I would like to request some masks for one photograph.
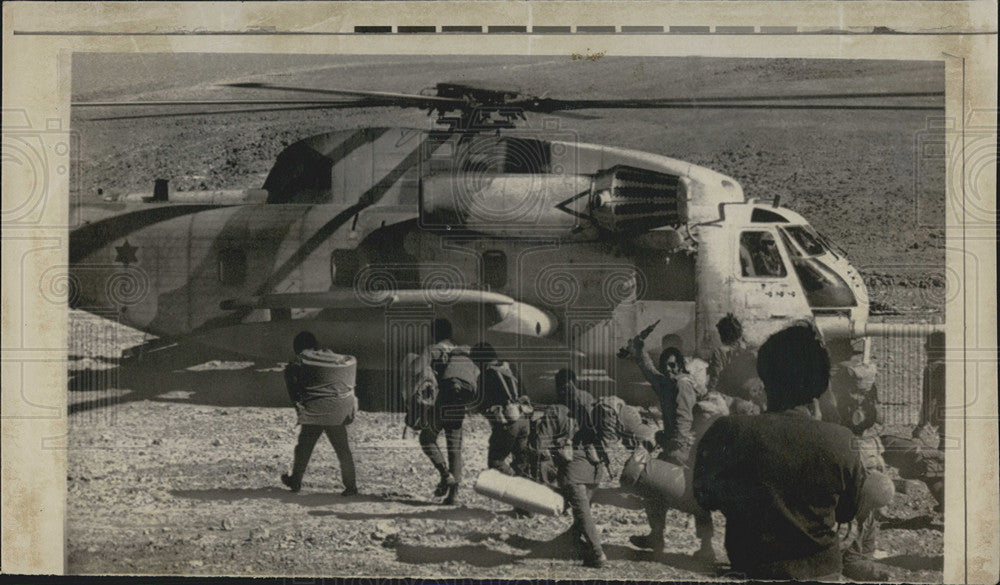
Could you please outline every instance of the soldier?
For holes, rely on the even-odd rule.
[[[830,372],[829,356],[814,327],[798,323],[771,336],[759,350],[758,373],[766,388],[768,411],[762,415],[721,417],[709,428],[699,443],[694,472],[694,497],[704,509],[720,509],[726,517],[726,546],[733,570],[751,579],[840,580],[843,563],[836,523],[847,523],[857,516],[866,472],[854,447],[852,433],[842,426],[818,420],[817,397],[827,390]]]
[[[300,491],[304,474],[318,438],[325,433],[333,446],[339,462],[344,485],[343,496],[352,496],[358,493],[353,459],[348,440],[346,426],[353,421],[357,407],[357,399],[354,393],[354,358],[319,349],[315,336],[307,331],[302,331],[294,339],[292,344],[297,358],[286,366],[284,373],[289,395],[297,410],[298,423],[301,427],[298,442],[295,448],[292,474],[281,474],[281,482],[295,492]]]
[[[933,332],[926,340],[927,363],[923,372],[921,413],[917,427],[913,430],[912,439],[889,435],[880,437],[885,448],[884,458],[886,462],[899,470],[900,478],[923,481],[936,501],[935,512],[939,514],[943,513],[944,491],[944,477],[945,419],[943,412],[945,404],[945,334]],[[924,431],[936,427],[937,449],[929,447],[923,440]]]
[[[488,444],[487,465],[508,475],[529,476],[528,462],[525,457],[530,429],[530,416],[532,411],[530,400],[522,394],[520,379],[506,361],[501,361],[491,344],[484,342],[473,347],[471,352],[473,360],[481,370],[480,385],[482,400],[480,408],[491,425],[491,433]],[[513,454],[513,466],[506,460]]]
[[[575,374],[572,370],[562,369],[556,375],[557,390],[563,403],[549,406],[532,431],[533,450],[538,455],[542,478],[551,480],[551,474],[546,470],[554,468],[556,482],[572,512],[573,524],[570,530],[575,543],[582,543],[582,554],[584,567],[603,568],[607,560],[603,551],[598,530],[591,513],[590,502],[593,492],[602,479],[600,461],[597,455],[598,440],[590,418],[589,412],[594,402],[590,394],[577,388],[575,384]]]
[[[722,345],[714,351],[710,359],[707,372],[708,377],[707,390],[717,391],[726,396],[731,410],[735,413],[746,414],[756,414],[766,409],[766,398],[763,391],[763,386],[756,374],[756,351],[747,344],[743,337],[742,323],[730,312],[718,321],[716,326]]]
[[[760,234],[756,248],[752,255],[753,264],[756,276],[785,276],[785,269],[780,257],[773,234],[766,232]]]
[[[657,433],[657,441],[663,450],[659,458],[680,467],[688,467],[689,456],[695,441],[695,409],[699,399],[705,397],[707,393],[703,388],[699,388],[687,371],[682,353],[676,347],[669,347],[661,351],[658,370],[644,350],[644,337],[640,335],[631,340],[631,350],[640,369],[659,399],[663,421],[663,430]],[[630,537],[630,542],[640,548],[652,549],[657,555],[663,551],[667,504],[659,498],[647,497],[645,501],[648,520],[651,530],[649,534]],[[714,532],[711,513],[699,509],[695,515],[696,533],[700,541],[700,548],[693,554],[696,559],[705,563],[714,563],[716,559],[712,543]]]
[[[891,435],[882,435],[881,439],[885,450],[883,454],[886,463],[896,468],[901,478],[905,479],[922,481],[927,487],[936,504],[934,511],[939,514],[943,513],[944,483],[944,454],[942,450],[928,447],[923,442]]]
[[[452,325],[447,319],[435,319],[432,326],[434,342],[424,350],[415,365],[421,374],[421,384],[432,389],[432,403],[418,416],[408,416],[408,424],[419,429],[418,441],[424,453],[431,461],[441,478],[433,493],[437,497],[444,497],[443,503],[451,505],[456,503],[462,475],[462,427],[467,406],[477,399],[479,371],[469,355],[469,349],[458,346],[452,341]],[[441,451],[437,439],[444,430],[448,454],[446,460]]]
[[[837,405],[840,423],[851,431],[854,436],[855,449],[860,455],[871,485],[866,482],[866,495],[875,484],[875,478],[884,478],[884,482],[877,485],[893,485],[884,475],[886,464],[882,456],[884,449],[878,433],[882,420],[878,405],[878,392],[875,382],[876,368],[869,364],[845,360],[834,367],[831,374],[830,389]],[[852,521],[851,532],[852,539],[844,550],[843,565],[843,576],[858,581],[888,581],[892,576],[888,568],[874,560],[876,542],[880,527],[875,508],[865,505],[864,497],[858,517]],[[880,502],[891,500],[893,489],[879,496]]]
[[[919,422],[913,433],[913,439],[920,439],[925,429],[936,428],[938,439],[937,449],[943,450],[945,446],[945,420],[943,413],[945,402],[945,352],[946,346],[944,333],[938,332],[928,336],[925,345],[927,363],[923,372],[921,409]]]

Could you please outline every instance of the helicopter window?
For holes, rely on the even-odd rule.
[[[496,250],[484,251],[482,255],[484,274],[484,280],[486,285],[492,290],[499,289],[505,286],[507,281],[507,260],[504,252]]]
[[[802,253],[797,246],[795,246],[785,230],[779,230],[779,233],[784,244],[786,249],[794,262],[794,260],[803,256]]]
[[[227,248],[220,251],[218,255],[218,278],[221,283],[227,285],[239,285],[243,284],[246,278],[247,265],[246,256],[242,250],[234,248]]]
[[[838,274],[815,258],[798,258],[793,260],[793,265],[805,292],[808,304],[814,308],[820,307],[824,308],[856,306],[856,300],[849,286]]]
[[[847,255],[843,248],[833,242],[827,237],[815,231],[813,233],[825,249],[836,257],[845,256]]]
[[[280,154],[263,186],[268,193],[267,203],[327,203],[331,197],[333,160],[321,154],[300,142]]]
[[[790,251],[793,266],[805,293],[809,306],[815,308],[823,308],[857,306],[855,298],[846,282],[835,272],[816,258],[817,253],[804,256],[790,240],[786,230],[782,229],[780,233],[786,249]],[[815,244],[819,246],[818,240],[812,239]],[[820,247],[820,253],[825,252],[824,248]],[[802,241],[796,238],[797,243]],[[810,249],[806,248],[807,253]]]
[[[751,215],[751,222],[756,223],[787,223],[788,220],[780,214],[766,209],[758,208],[754,208]]]
[[[741,234],[739,255],[742,273],[746,277],[786,277],[787,271],[783,263],[773,235],[769,232],[763,231],[746,231]]]
[[[786,228],[781,228],[783,232],[789,234],[799,245],[805,252],[807,256],[811,256],[822,255],[825,251],[823,246],[815,235],[808,228],[801,226],[794,226]]]

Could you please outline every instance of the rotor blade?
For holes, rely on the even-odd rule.
[[[228,87],[232,87],[252,89],[264,89],[282,91],[290,91],[321,94],[326,95],[346,95],[367,98],[383,99],[392,101],[395,105],[421,107],[448,107],[455,108],[467,105],[465,100],[460,99],[388,92],[380,92],[319,88],[311,88],[291,86],[282,86],[264,83],[244,83],[222,84]]]
[[[595,120],[602,119],[602,116],[593,115],[587,114],[583,114],[575,112],[563,111],[555,111],[553,112],[547,112],[554,115],[570,119],[585,120]]]
[[[672,98],[648,101],[671,102],[681,103],[688,102],[741,102],[797,100],[847,99],[896,98],[919,97],[944,97],[944,91],[939,92],[881,92],[826,94],[794,94],[763,96],[726,96],[691,98]]]
[[[684,104],[670,104],[635,106],[598,106],[598,109],[696,109],[742,109],[807,110],[871,110],[928,111],[941,110],[944,106],[905,106],[881,105],[831,104],[737,104],[713,103]],[[559,109],[551,112],[544,112],[559,115],[564,114]],[[586,106],[579,109],[588,109]]]
[[[799,104],[787,102],[803,101],[836,100],[943,97],[945,92],[874,92],[869,93],[815,94],[796,94],[780,96],[730,96],[695,98],[629,99],[587,100],[564,100],[548,98],[525,100],[510,104],[532,111],[547,112],[581,109],[639,109],[732,108],[765,109],[894,109],[910,110],[939,109],[944,105],[919,106],[899,104],[855,104],[841,103],[819,104]]]
[[[363,101],[352,102],[338,103],[334,102],[321,104],[281,107],[247,108],[208,111],[200,112],[178,112],[143,114],[86,118],[87,121],[102,121],[176,117],[247,113],[272,112],[326,109],[344,109],[356,107],[386,107],[394,104],[384,104],[370,103]]]
[[[342,100],[245,100],[188,100],[166,101],[136,101],[114,102],[71,102],[71,107],[133,107],[156,106],[160,107],[169,106],[209,106],[232,105],[296,105],[353,103],[357,100],[350,102]]]

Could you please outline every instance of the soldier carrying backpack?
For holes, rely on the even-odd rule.
[[[302,481],[314,448],[320,436],[326,434],[337,455],[344,485],[343,496],[352,496],[358,494],[355,466],[348,439],[347,426],[353,422],[357,409],[357,399],[354,392],[357,362],[353,356],[337,354],[330,350],[320,348],[315,336],[310,331],[302,331],[293,339],[293,347],[296,357],[283,371],[290,399],[296,408],[297,422],[301,427],[298,442],[295,448],[292,473],[281,475],[281,482],[294,492],[300,492]]]
[[[419,431],[418,439],[422,449],[442,477],[434,492],[436,497],[444,497],[443,504],[455,504],[462,473],[462,427],[466,409],[478,400],[479,369],[472,360],[467,347],[457,346],[452,340],[452,326],[447,319],[435,319],[432,326],[434,341],[410,365],[412,369],[411,381],[414,385],[406,399],[406,425]],[[448,455],[446,460],[436,442],[442,430],[445,434]]]
[[[716,391],[725,396],[730,409],[735,413],[746,414],[758,414],[766,409],[766,396],[756,370],[757,354],[756,350],[748,345],[743,336],[742,323],[730,312],[718,321],[716,327],[722,345],[713,352],[707,369],[708,381],[706,386],[709,391]]]
[[[597,486],[602,480],[605,461],[601,461],[599,440],[590,417],[594,402],[592,395],[576,386],[576,375],[572,370],[563,369],[556,373],[555,382],[561,404],[550,405],[542,416],[533,426],[530,441],[530,448],[536,460],[536,471],[538,479],[550,485],[555,483],[572,512],[573,520],[571,531],[574,541],[580,543],[584,566],[600,568],[605,566],[607,559],[603,551],[600,534],[591,512],[590,501]]]
[[[471,352],[473,360],[481,370],[480,387],[483,399],[477,406],[492,426],[488,446],[487,463],[489,468],[498,470],[507,475],[529,476],[529,463],[523,456],[526,450],[530,429],[530,417],[533,410],[529,398],[522,393],[520,380],[507,362],[500,360],[494,348],[489,343],[483,342],[473,347]],[[513,463],[507,463],[507,458],[513,454]]]

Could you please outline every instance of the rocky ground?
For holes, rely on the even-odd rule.
[[[508,507],[474,493],[469,486],[484,468],[488,425],[480,416],[467,420],[465,437],[466,483],[460,506],[438,506],[431,494],[437,476],[411,434],[403,439],[400,417],[390,413],[360,413],[350,432],[362,495],[344,499],[335,456],[327,443],[318,444],[301,493],[292,495],[277,479],[288,469],[295,440],[294,412],[290,408],[219,406],[187,403],[183,389],[137,399],[126,389],[73,391],[71,403],[104,403],[70,414],[67,529],[68,571],[78,574],[122,573],[147,574],[346,576],[350,575],[457,576],[484,578],[598,578],[668,580],[726,578],[716,569],[699,565],[686,556],[697,547],[693,527],[683,513],[668,514],[668,552],[661,560],[628,545],[628,536],[647,531],[644,512],[610,482],[600,489],[594,509],[611,563],[603,570],[583,568],[563,535],[570,525],[570,517],[515,518]],[[933,501],[922,484],[911,482],[909,494],[898,494],[886,510],[877,555],[901,582],[940,582],[942,569],[943,525],[931,512]],[[716,550],[724,560],[724,518],[716,513]],[[625,453],[616,453],[615,468],[620,469]]]
[[[475,577],[697,579],[718,577],[716,570],[698,566],[685,555],[695,549],[694,529],[681,514],[670,513],[668,554],[658,560],[628,545],[628,536],[645,531],[643,512],[607,484],[594,507],[612,563],[602,571],[582,568],[559,536],[569,527],[569,517],[515,519],[505,507],[465,489],[460,507],[440,507],[431,498],[435,475],[412,436],[404,439],[397,415],[362,412],[350,431],[363,494],[343,499],[334,455],[326,443],[317,447],[302,494],[290,494],[277,479],[289,466],[296,433],[292,410],[222,397],[221,381],[272,375],[275,364],[235,363],[230,356],[202,355],[209,369],[200,373],[119,363],[120,351],[146,340],[143,334],[83,313],[71,311],[67,538],[68,569],[71,573],[458,576]],[[941,317],[944,301],[944,160],[918,157],[921,142],[933,137],[926,112],[772,112],[639,110],[605,112],[596,120],[562,120],[581,140],[645,150],[699,163],[736,177],[750,197],[778,196],[843,247],[873,289],[873,309]],[[573,61],[567,56],[483,60],[444,56],[431,63],[400,57],[361,60],[355,57],[290,56],[281,58],[136,55],[123,63],[102,55],[75,55],[73,80],[76,99],[264,97],[215,88],[219,81],[265,81],[313,86],[413,92],[439,81],[484,79],[555,97],[666,97],[828,91],[930,91],[943,89],[943,70],[929,63],[656,59]],[[153,178],[168,177],[177,190],[258,188],[279,151],[296,140],[326,131],[375,125],[427,126],[425,114],[382,107],[374,110],[309,111],[96,120],[119,112],[74,113],[74,130],[80,133],[79,179],[71,192],[75,202],[100,200],[98,195],[150,191]],[[877,553],[900,582],[940,582],[943,560],[942,524],[930,512],[933,502],[923,485],[917,483],[887,506]],[[486,422],[476,417],[466,423],[467,486],[485,466]],[[875,347],[882,363],[909,363],[913,348]],[[723,518],[716,514],[716,549],[722,555]],[[893,390],[912,397],[910,382],[899,378]]]
[[[344,499],[336,459],[327,443],[318,444],[301,494],[292,494],[277,480],[289,467],[297,433],[294,413],[275,386],[277,364],[240,361],[235,356],[185,352],[174,358],[169,349],[126,362],[118,358],[120,350],[142,343],[145,334],[86,313],[70,312],[71,335],[66,540],[69,572],[83,574],[302,575],[306,576],[359,575],[648,579],[653,580],[728,579],[724,565],[705,568],[687,556],[696,546],[693,526],[685,515],[672,511],[668,517],[668,553],[658,560],[628,544],[628,536],[646,531],[644,511],[612,482],[601,486],[593,508],[611,561],[606,570],[583,569],[565,538],[570,517],[515,518],[507,507],[469,490],[475,477],[484,469],[488,424],[478,415],[465,424],[466,484],[459,507],[439,506],[431,494],[437,477],[411,432],[405,438],[399,414],[360,412],[350,431],[362,495]],[[876,556],[890,569],[896,582],[940,582],[943,560],[943,523],[924,484],[901,481],[901,490],[885,510]],[[724,562],[724,518],[716,513],[716,550]],[[909,436],[910,426],[895,425],[885,430]],[[881,358],[895,361],[905,359],[895,349]],[[627,453],[614,454],[614,468],[619,470]]]

